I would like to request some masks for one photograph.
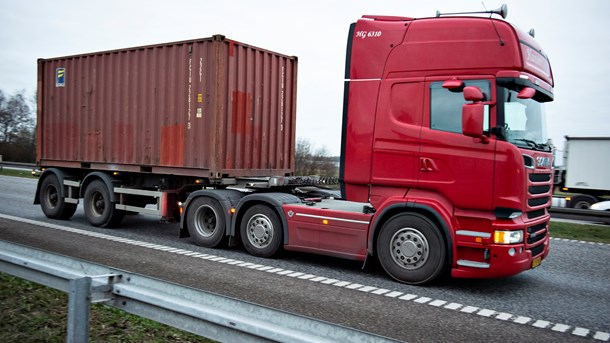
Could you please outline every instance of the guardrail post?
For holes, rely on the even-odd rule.
[[[91,296],[91,287],[92,279],[89,277],[84,277],[70,280],[69,285],[69,293],[67,335],[67,343],[88,343],[89,319]]]

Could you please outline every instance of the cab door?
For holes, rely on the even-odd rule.
[[[421,144],[419,162],[419,188],[435,191],[450,201],[456,208],[475,210],[492,210],[492,205],[495,147],[495,140],[492,136],[486,143],[479,138],[468,137],[462,134],[462,107],[466,102],[461,91],[457,89],[451,90],[443,88],[443,82],[454,77],[426,79],[426,98],[424,121],[421,133]],[[488,135],[490,126],[495,124],[495,105],[495,84],[492,78],[458,78],[464,81],[464,86],[474,86],[479,87],[486,97],[485,114],[486,119],[484,127]]]

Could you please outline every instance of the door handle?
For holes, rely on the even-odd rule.
[[[434,172],[438,171],[438,169],[433,159],[421,157],[420,160],[420,171],[427,172]]]

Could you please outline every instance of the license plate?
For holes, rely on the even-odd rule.
[[[535,268],[540,265],[542,260],[542,256],[538,256],[540,257],[536,257],[532,262],[532,267],[531,267],[532,269]]]

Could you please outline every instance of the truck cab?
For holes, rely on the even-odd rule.
[[[446,255],[454,277],[498,277],[511,275],[536,266],[548,253],[548,228],[552,186],[552,151],[547,143],[544,103],[553,100],[553,78],[548,58],[532,37],[503,20],[471,17],[449,17],[416,19],[401,17],[365,16],[351,27],[347,53],[342,150],[341,186],[344,199],[369,203],[377,210],[373,223],[383,224],[388,216],[403,213],[405,204],[412,211],[429,219],[442,231],[443,241],[449,248]],[[369,252],[374,250],[378,225],[374,224],[369,236]]]

